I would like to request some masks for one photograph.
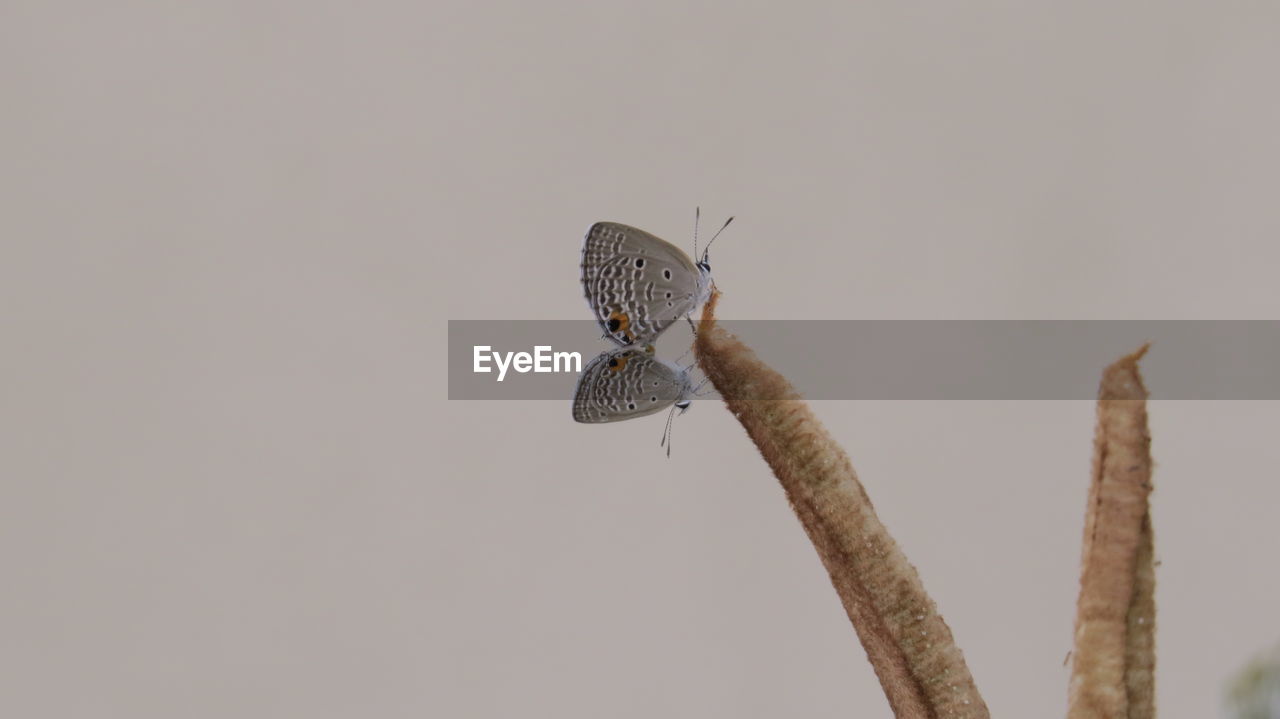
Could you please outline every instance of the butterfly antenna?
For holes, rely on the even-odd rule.
[[[695,223],[693,237],[694,252],[693,257],[698,258],[698,229],[700,217],[700,207],[695,207]]]
[[[691,328],[691,331],[694,338],[696,341],[698,331],[696,323],[692,320],[691,315],[687,314],[685,318],[688,322]]]
[[[665,445],[668,459],[671,453],[671,446],[672,424],[675,413],[676,407],[673,405],[671,410],[668,415],[664,430],[662,439],[660,443],[660,447]]]
[[[707,262],[709,249],[715,240],[730,224],[735,219],[732,215],[713,236],[704,249],[702,255],[702,262]]]

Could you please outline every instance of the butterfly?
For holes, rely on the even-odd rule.
[[[617,348],[603,352],[587,364],[578,379],[573,399],[573,418],[580,423],[609,423],[654,414],[671,407],[660,445],[665,443],[669,457],[672,420],[677,409],[682,413],[690,407],[692,397],[699,391],[693,385],[689,370],[655,358],[651,346],[643,350],[628,348]]]
[[[651,352],[632,348],[620,348],[604,351],[588,363],[579,377],[575,388],[573,404],[573,416],[576,421],[584,423],[606,423],[654,414],[673,406],[682,410],[687,409],[694,393],[694,387],[688,370],[656,358]]]
[[[646,345],[652,342],[670,325],[691,314],[709,297],[711,289],[711,270],[706,249],[697,263],[675,245],[640,229],[614,222],[598,222],[590,226],[584,240],[581,259],[581,280],[588,305],[607,337],[621,346]],[[730,225],[732,216],[719,231]],[[696,252],[696,223],[695,219],[695,256]]]

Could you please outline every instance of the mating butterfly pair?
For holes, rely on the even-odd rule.
[[[581,265],[581,280],[588,305],[605,333],[619,348],[606,351],[589,362],[578,380],[573,405],[574,420],[586,423],[614,422],[655,413],[670,407],[686,409],[695,390],[687,368],[655,358],[652,344],[669,326],[693,313],[710,295],[712,282],[706,249],[697,263],[677,247],[643,230],[614,222],[598,222],[590,227],[584,240]]]

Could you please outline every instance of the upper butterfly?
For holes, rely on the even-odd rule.
[[[684,252],[672,244],[640,229],[613,222],[597,222],[590,227],[584,239],[581,264],[581,277],[586,300],[605,334],[621,346],[650,344],[671,324],[695,311],[711,294],[711,277],[706,252],[696,263]]]

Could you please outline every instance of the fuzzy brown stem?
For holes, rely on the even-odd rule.
[[[1154,716],[1154,547],[1149,506],[1152,466],[1146,406],[1147,393],[1138,370],[1138,361],[1147,351],[1146,345],[1105,369],[1099,392],[1093,469],[1086,516],[1068,712],[1069,719],[1148,719]]]
[[[924,589],[916,571],[879,520],[847,456],[784,377],[759,360],[751,349],[716,324],[714,313],[720,293],[714,291],[704,310],[695,345],[698,361],[779,480],[792,507],[817,550],[897,717],[986,717],[990,716],[948,627]]]

